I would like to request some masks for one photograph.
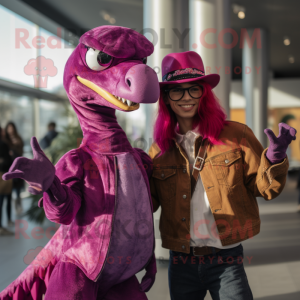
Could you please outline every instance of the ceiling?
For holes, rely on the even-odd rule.
[[[246,17],[242,20],[237,17],[237,15],[232,12],[231,19],[231,27],[240,33],[241,28],[263,28],[267,30],[269,35],[269,49],[270,61],[269,59],[270,68],[273,72],[275,78],[284,77],[300,77],[300,33],[299,35],[300,21],[299,13],[300,11],[300,0],[231,0],[232,3],[240,4],[246,8]],[[233,64],[234,66],[241,65],[242,51],[238,46],[233,49],[232,54]],[[282,43],[285,36],[289,37],[291,41],[290,45],[286,46]],[[292,65],[289,61],[289,56],[293,56],[296,60]]]
[[[231,0],[231,3],[238,4],[246,8],[246,19],[239,19],[235,13],[231,9],[231,27],[240,34],[241,28],[262,28],[266,29],[269,35],[269,64],[275,78],[300,77],[300,40],[299,36],[300,20],[299,14],[300,10],[300,0]],[[38,0],[22,0],[62,26],[79,35],[88,29],[103,25],[109,24],[109,22],[104,20],[102,15],[106,12],[113,17],[116,21],[115,25],[120,25],[125,27],[134,28],[139,32],[143,27],[143,0]],[[242,56],[242,51],[238,45],[232,50],[232,61],[233,67],[237,66],[241,66]],[[290,38],[291,43],[288,47],[283,44],[283,40],[286,35]],[[288,61],[290,56],[294,57],[295,61],[293,64]],[[240,75],[234,75],[233,79],[238,79]]]

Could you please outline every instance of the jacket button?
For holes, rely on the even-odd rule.
[[[183,173],[186,173],[188,171],[185,169],[183,169]]]
[[[229,161],[228,159],[225,159],[225,160],[226,165]]]
[[[182,245],[182,249],[185,249],[185,247],[186,246]]]
[[[183,195],[183,199],[186,199],[188,197],[185,195]]]
[[[182,221],[186,221],[186,219],[184,218],[182,218]]]
[[[163,178],[166,176],[162,173],[161,176]]]

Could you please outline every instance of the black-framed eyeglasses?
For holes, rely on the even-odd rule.
[[[170,89],[165,89],[165,92],[167,92],[169,97],[172,101],[178,101],[182,99],[184,97],[185,91],[189,91],[188,92],[190,96],[191,97],[195,99],[201,98],[201,97],[203,93],[203,86],[199,85],[194,85],[187,88],[178,87],[174,87]]]

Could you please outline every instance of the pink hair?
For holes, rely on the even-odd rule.
[[[223,128],[226,123],[226,115],[222,107],[220,106],[219,101],[213,92],[209,84],[201,82],[203,88],[203,92],[198,109],[198,113],[195,117],[193,123],[193,129],[199,125],[199,134],[208,139],[211,144],[224,144],[218,140],[218,137]],[[154,139],[161,151],[161,155],[176,145],[173,140],[175,137],[175,131],[177,124],[177,118],[170,106],[165,104],[164,99],[165,93],[161,90],[159,101],[158,115],[154,127]]]

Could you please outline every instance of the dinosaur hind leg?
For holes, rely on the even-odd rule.
[[[70,300],[97,300],[97,284],[86,277],[84,273],[75,265],[71,263],[63,262],[58,262],[53,271],[50,278],[47,290],[45,296],[44,300],[55,300],[59,299]]]
[[[104,297],[100,299],[98,297],[98,300],[133,300],[131,299],[138,300],[149,300],[144,292],[140,291],[140,286],[136,276],[133,276],[121,283],[113,286],[105,295]]]

